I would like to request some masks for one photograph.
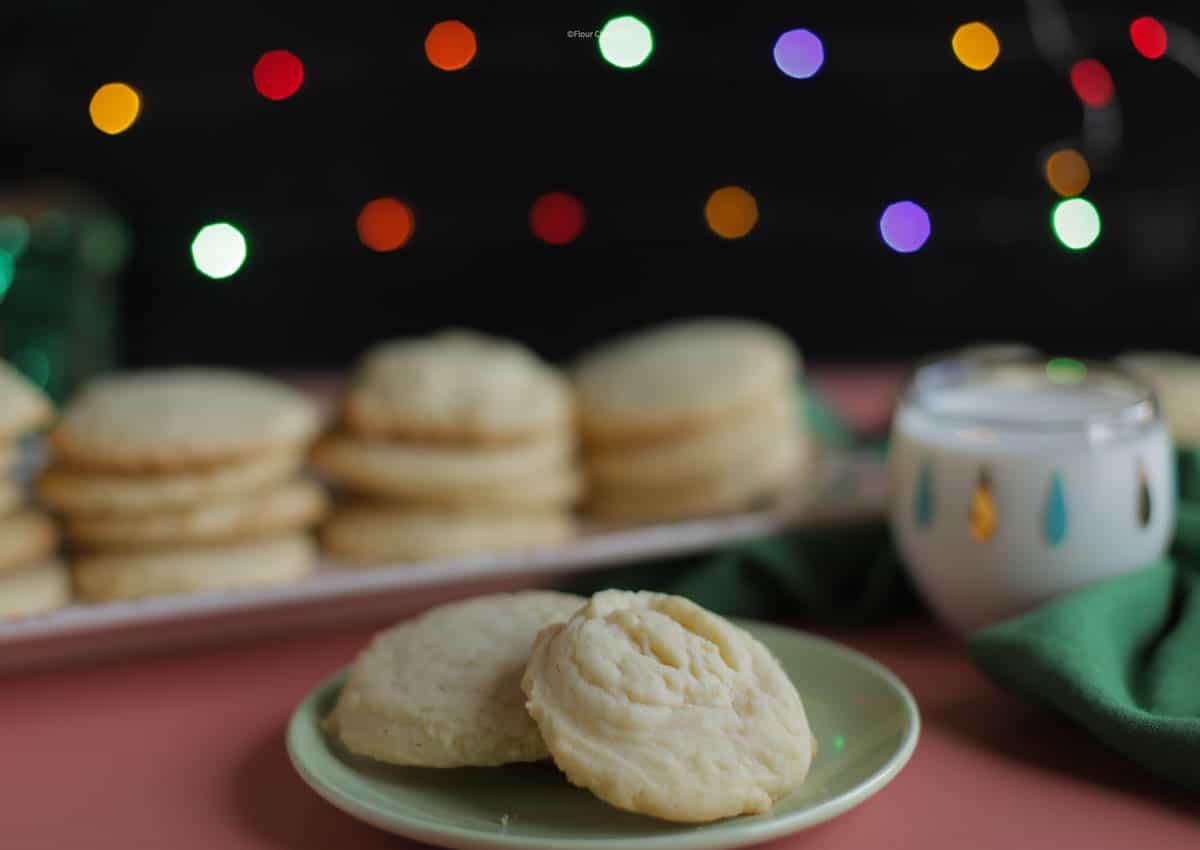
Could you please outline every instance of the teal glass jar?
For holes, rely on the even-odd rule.
[[[119,359],[119,279],[132,251],[130,228],[114,210],[84,190],[61,184],[0,188],[0,354],[59,403],[90,377],[117,367]]]

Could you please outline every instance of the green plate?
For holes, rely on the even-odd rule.
[[[903,768],[917,744],[920,722],[916,703],[901,681],[879,664],[834,642],[793,630],[751,622],[741,623],[775,653],[801,692],[819,750],[804,786],[776,803],[768,814],[734,818],[706,825],[678,825],[619,811],[566,781],[550,763],[446,770],[393,767],[350,755],[322,732],[319,723],[332,707],[345,678],[345,670],[310,694],[295,711],[288,728],[288,748],[293,765],[317,794],[349,814],[382,829],[426,843],[449,848],[554,848],[558,850],[695,850],[740,847],[801,830],[841,814],[879,791]]]

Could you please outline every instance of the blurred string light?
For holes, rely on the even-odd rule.
[[[1079,48],[1066,11],[1060,0],[1025,0],[1031,33],[1035,46],[1044,59],[1061,72],[1065,72],[1073,58],[1079,54]]]
[[[115,135],[124,132],[134,124],[140,115],[142,107],[142,98],[138,91],[128,84],[121,82],[112,82],[101,86],[92,96],[89,106],[89,115],[94,126],[100,131],[110,135]]]
[[[739,239],[749,234],[758,221],[758,209],[756,201],[752,194],[739,186],[728,186],[716,190],[710,196],[705,204],[704,213],[707,224],[714,233],[726,239]]]
[[[883,241],[893,250],[900,253],[912,253],[918,251],[927,241],[931,233],[931,222],[928,213],[917,203],[910,201],[899,201],[888,206],[881,216],[879,226]]]
[[[972,70],[981,71],[988,69],[994,64],[1000,54],[1000,43],[994,31],[986,24],[977,21],[964,24],[956,29],[952,37],[952,49],[957,59],[966,67]]]
[[[1191,30],[1174,23],[1161,21],[1165,35],[1166,55],[1190,71],[1200,78],[1200,40]]]
[[[635,68],[643,64],[650,56],[654,47],[653,36],[648,26],[631,14],[610,19],[601,29],[597,40],[600,53],[605,60],[616,67],[626,69]]]
[[[585,211],[582,203],[573,196],[565,192],[550,192],[537,197],[530,210],[529,219],[531,230],[537,238],[551,245],[565,245],[577,239],[582,232],[585,224]]]
[[[1134,47],[1143,57],[1153,60],[1160,58],[1167,53],[1168,45],[1168,36],[1165,28],[1156,18],[1145,16],[1132,21],[1129,30],[1130,37]]]
[[[1112,101],[1115,91],[1112,78],[1106,67],[1098,59],[1088,58],[1077,62],[1071,67],[1070,74],[1071,85],[1078,97],[1087,105],[1094,108],[1104,107]]]
[[[396,250],[406,244],[412,237],[415,227],[415,219],[412,209],[405,203],[393,197],[379,197],[364,205],[357,218],[356,227],[360,241],[367,247],[377,252],[387,252]]]
[[[1068,78],[1072,88],[1084,106],[1079,146],[1093,170],[1107,168],[1120,148],[1123,131],[1123,123],[1111,77],[1105,67],[1096,59],[1080,59],[1085,53],[1072,29],[1071,23],[1061,0],[1026,0],[1029,24],[1035,46],[1044,59],[1057,71]]]
[[[824,62],[824,50],[822,40],[808,29],[798,28],[784,32],[776,41],[773,50],[774,61],[781,72],[794,79],[807,79],[813,77],[820,69]]]
[[[1080,196],[1061,201],[1054,207],[1052,215],[1052,227],[1055,235],[1064,246],[1075,251],[1083,250],[1091,246],[1099,237],[1101,230],[1101,221],[1098,211],[1092,203]]]
[[[460,20],[447,20],[438,23],[432,27],[425,39],[424,46],[426,55],[431,64],[444,71],[456,71],[467,67],[475,57],[477,50],[477,40],[474,31]]]
[[[1055,151],[1046,159],[1044,172],[1047,182],[1056,193],[1063,197],[1071,197],[1083,194],[1090,181],[1090,169],[1086,159],[1077,151],[1071,148],[1064,148]]]
[[[266,52],[256,62],[252,74],[256,89],[263,97],[275,101],[283,100],[295,94],[300,88],[304,79],[304,69],[301,60],[293,53],[287,50],[279,49]]]
[[[217,222],[205,226],[198,232],[191,245],[191,251],[195,268],[208,277],[215,279],[229,278],[241,268],[247,258],[247,247],[245,238],[239,230],[228,222]]]

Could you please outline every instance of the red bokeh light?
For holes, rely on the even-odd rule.
[[[442,70],[449,71],[461,70],[471,63],[476,54],[477,44],[475,33],[465,24],[455,19],[437,23],[430,31],[425,41],[426,56],[434,66]]]
[[[1101,107],[1107,105],[1113,98],[1115,90],[1112,78],[1108,71],[1100,61],[1088,58],[1075,63],[1070,72],[1071,85],[1079,98],[1087,105],[1093,107]]]
[[[298,91],[304,79],[304,70],[300,59],[288,50],[272,50],[262,55],[254,66],[253,75],[255,86],[260,94],[271,100],[280,100],[288,98]]]
[[[411,207],[402,201],[392,197],[379,197],[365,204],[357,218],[356,225],[360,241],[369,248],[378,252],[387,252],[396,250],[408,242],[412,236],[415,225],[415,218]]]
[[[1134,20],[1130,26],[1130,37],[1136,50],[1147,59],[1158,59],[1166,53],[1168,45],[1168,39],[1166,30],[1160,22],[1154,18],[1146,16]]]
[[[535,236],[551,245],[562,245],[574,241],[581,233],[584,227],[585,219],[584,207],[574,196],[563,192],[550,192],[537,198],[530,211],[530,226]]]

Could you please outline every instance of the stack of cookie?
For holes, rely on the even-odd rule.
[[[808,442],[799,417],[798,382],[801,369],[800,354],[786,336],[764,324],[730,317],[675,322],[647,330],[599,347],[581,357],[573,373],[589,491],[588,511],[596,520],[621,524],[674,520],[748,509],[775,496],[797,479],[808,455]]]
[[[340,430],[321,441],[313,455],[313,465],[339,488],[346,498],[321,532],[325,548],[336,557],[359,563],[412,562],[487,552],[523,550],[565,541],[573,531],[571,509],[580,494],[580,477],[576,471],[571,399],[567,380],[523,345],[456,328],[423,337],[382,343],[363,355],[343,406]]]
[[[59,541],[55,525],[48,516],[29,505],[24,484],[14,476],[19,454],[18,441],[29,432],[47,425],[54,413],[50,400],[8,364],[0,360],[0,619],[11,619],[43,613],[65,606],[70,598],[70,580],[65,568],[54,556]]]
[[[320,411],[308,398],[267,378],[221,369],[176,368],[117,375],[94,380],[68,405],[49,437],[55,457],[36,482],[40,498],[63,515],[65,535],[73,550],[73,569],[78,594],[87,601],[104,601],[283,582],[308,573],[316,564],[316,547],[306,530],[323,518],[327,505],[323,489],[299,476],[305,456],[321,425]]]

